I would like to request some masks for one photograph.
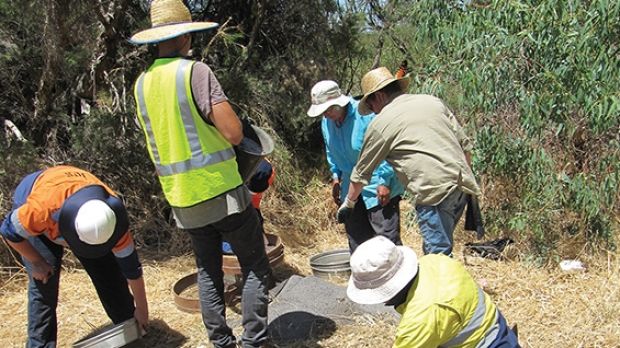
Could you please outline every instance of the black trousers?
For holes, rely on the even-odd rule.
[[[360,244],[377,235],[382,235],[389,239],[397,245],[402,245],[400,234],[400,213],[399,204],[401,197],[395,195],[386,206],[379,206],[367,209],[362,198],[358,199],[352,213],[345,223],[345,229],[347,233],[350,251],[352,253]]]

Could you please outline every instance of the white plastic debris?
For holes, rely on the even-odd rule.
[[[563,271],[570,272],[582,272],[586,270],[585,266],[581,261],[577,260],[564,260],[559,263],[560,267]]]

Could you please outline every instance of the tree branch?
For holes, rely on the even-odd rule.
[[[217,38],[222,35],[228,26],[228,24],[232,19],[232,17],[229,17],[218,29],[216,33],[211,39],[203,50],[202,55],[204,56],[208,55],[209,50],[210,48],[214,43]]]
[[[394,42],[395,46],[402,52],[406,59],[407,60],[411,62],[414,62],[413,58],[411,55],[406,43],[399,37],[395,33],[391,32],[389,34],[390,39]]]
[[[260,0],[256,0],[255,4],[252,11],[255,18],[250,35],[250,38],[246,48],[247,53],[245,59],[243,63],[244,65],[248,61],[252,53],[257,40],[264,17],[266,11],[266,7],[264,3]]]

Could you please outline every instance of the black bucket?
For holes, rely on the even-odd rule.
[[[274,148],[274,141],[264,130],[256,126],[252,125],[251,127],[244,127],[244,137],[241,143],[234,147],[238,166],[238,170],[242,177],[243,181],[247,183],[254,173],[261,160],[273,152]]]

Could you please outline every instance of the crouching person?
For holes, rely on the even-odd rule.
[[[27,175],[16,188],[12,208],[1,225],[0,232],[9,245],[20,254],[29,277],[28,294],[28,336],[27,347],[55,347],[57,338],[57,322],[56,313],[63,248],[68,247],[84,267],[95,287],[101,302],[109,318],[116,324],[134,317],[141,328],[145,330],[148,320],[148,309],[141,265],[128,226],[127,212],[123,203],[112,190],[91,173],[71,166],[57,166]]]
[[[397,246],[385,237],[377,236],[360,245],[352,255],[350,261],[352,274],[349,281],[347,292],[348,297],[355,302],[363,304],[374,304],[383,303],[393,306],[402,316],[397,331],[393,347],[405,348],[418,347],[501,348],[512,348],[519,347],[517,337],[508,327],[504,317],[489,297],[476,283],[461,263],[441,254],[429,254],[418,259],[414,251],[406,246]]]

